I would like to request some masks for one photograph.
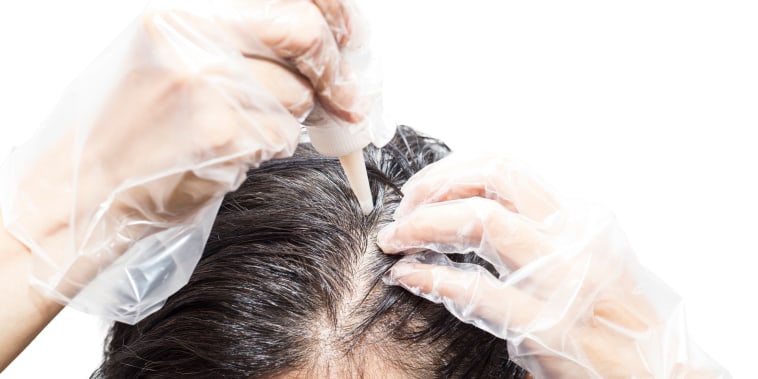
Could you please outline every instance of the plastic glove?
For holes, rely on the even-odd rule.
[[[133,324],[160,307],[166,298],[186,283],[200,256],[223,195],[239,187],[248,170],[265,160],[292,155],[300,135],[300,122],[316,105],[347,122],[362,120],[367,110],[350,66],[343,59],[341,48],[352,42],[351,5],[342,0],[299,1],[235,0],[154,1],[132,25],[72,84],[36,136],[13,153],[4,167],[1,197],[5,227],[37,256],[32,281],[59,301],[110,318]]]
[[[728,377],[728,373],[708,358],[687,336],[680,297],[640,265],[612,215],[591,205],[569,202],[559,198],[522,166],[509,159],[453,155],[421,170],[401,189],[405,195],[395,215],[396,220],[379,233],[378,242],[385,253],[408,253],[385,277],[386,283],[399,285],[424,298],[444,305],[459,318],[508,341],[511,358],[537,378],[705,378]],[[445,254],[473,252],[493,264],[495,275],[478,265],[454,263]]]

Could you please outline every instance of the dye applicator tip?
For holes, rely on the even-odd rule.
[[[356,150],[346,155],[340,156],[339,159],[351,187],[359,202],[364,215],[368,215],[372,211],[374,206],[363,155],[361,150]]]
[[[366,125],[335,125],[327,127],[319,126],[306,126],[311,143],[318,152],[324,155],[338,157],[351,187],[360,205],[364,215],[368,215],[373,209],[373,198],[370,188],[362,150],[366,146],[371,142],[370,134],[366,134]]]

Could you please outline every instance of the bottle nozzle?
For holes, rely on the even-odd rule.
[[[371,142],[371,136],[364,125],[343,126],[335,125],[324,127],[306,126],[311,142],[318,152],[324,155],[338,157],[352,189],[360,204],[364,215],[368,215],[373,209],[373,199],[369,184],[368,177],[363,156],[363,148]]]
[[[359,149],[339,157],[339,159],[352,189],[359,202],[364,215],[368,215],[374,208],[372,194],[370,188],[362,150]]]

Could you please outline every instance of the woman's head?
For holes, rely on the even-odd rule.
[[[445,156],[450,151],[442,142],[416,134],[411,128],[400,127],[395,138],[384,149],[367,149],[366,159],[375,207],[371,214],[364,217],[336,159],[319,156],[309,145],[301,145],[292,158],[269,162],[252,171],[239,190],[225,197],[202,258],[188,284],[169,299],[159,311],[135,325],[115,324],[107,341],[105,361],[93,377],[133,378],[218,377],[228,378],[351,377],[384,378],[480,377],[521,378],[524,373],[509,361],[505,342],[454,318],[443,307],[418,298],[400,288],[384,285],[380,279],[398,258],[381,253],[374,242],[377,231],[390,220],[401,197],[400,186],[421,168]],[[481,263],[471,254],[456,259]]]

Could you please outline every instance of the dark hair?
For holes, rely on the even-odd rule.
[[[302,377],[388,377],[390,370],[411,378],[524,378],[525,372],[509,360],[505,341],[458,320],[440,305],[423,300],[400,288],[386,285],[380,279],[399,257],[382,254],[374,242],[377,231],[388,222],[401,197],[399,189],[415,172],[450,153],[445,144],[417,133],[410,128],[401,126],[393,140],[382,149],[367,148],[365,157],[376,208],[365,218],[336,159],[319,156],[309,145],[301,144],[293,157],[268,162],[250,172],[242,187],[225,197],[203,255],[188,284],[167,300],[165,307],[133,326],[115,322],[106,341],[104,361],[92,378],[175,378],[181,376],[219,378],[269,378],[286,374]],[[455,260],[485,264],[471,254],[455,256]]]

